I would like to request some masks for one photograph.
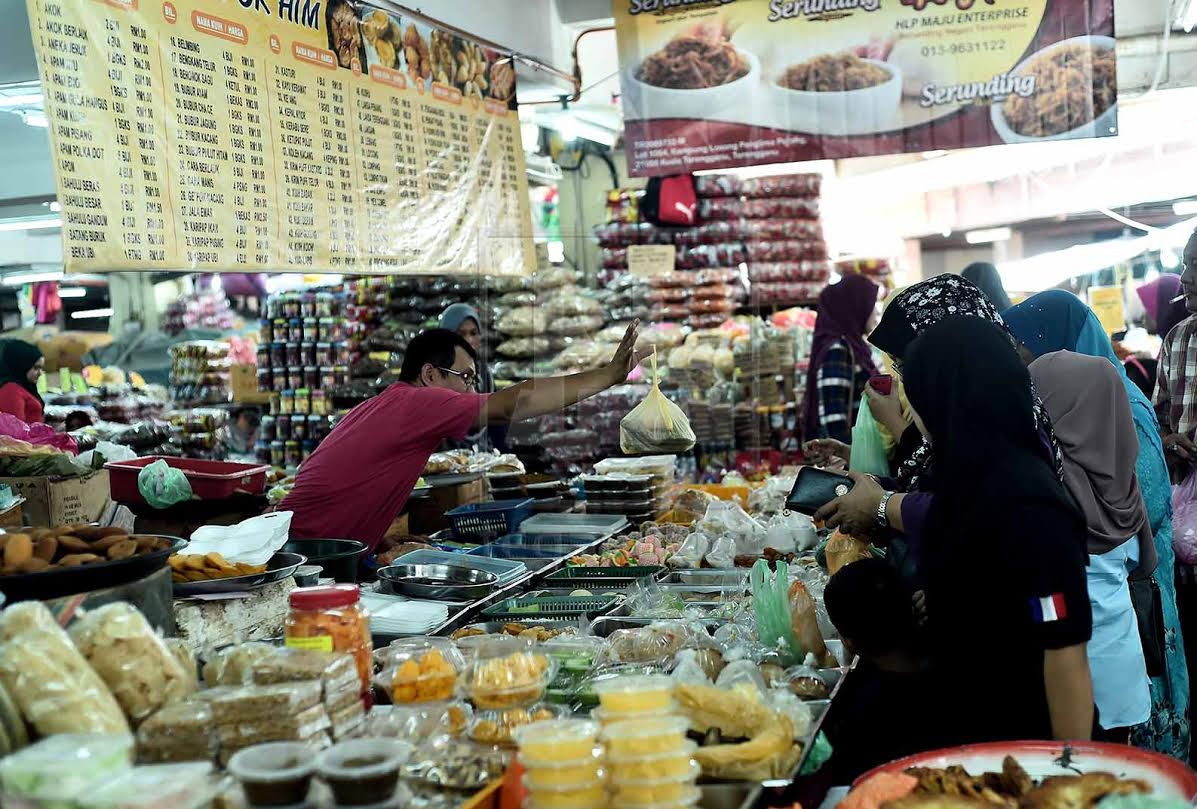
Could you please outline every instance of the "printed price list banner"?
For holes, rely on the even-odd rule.
[[[1108,136],[1117,134],[1117,96],[1113,4],[1110,0],[614,0],[630,174],[648,176],[769,163]]]
[[[333,0],[28,0],[33,40],[38,55],[63,219],[64,252],[67,271],[149,270],[260,271],[525,274],[535,266],[523,152],[515,103],[515,74],[510,58],[384,6]]]

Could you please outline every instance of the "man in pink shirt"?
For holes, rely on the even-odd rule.
[[[398,381],[377,396],[352,409],[301,467],[294,488],[278,507],[292,512],[291,536],[295,538],[351,538],[366,543],[371,552],[402,509],[434,450],[447,438],[459,439],[482,427],[538,417],[563,408],[626,380],[628,373],[647,353],[635,351],[639,320],[629,327],[611,361],[599,369],[563,376],[528,380],[491,394],[476,394],[476,352],[460,334],[443,329],[427,329],[409,343]]]

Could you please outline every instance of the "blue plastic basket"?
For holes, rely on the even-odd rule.
[[[459,539],[486,540],[502,535],[515,532],[520,524],[532,514],[533,498],[506,500],[469,504],[457,507],[444,514],[450,521],[454,535]]]

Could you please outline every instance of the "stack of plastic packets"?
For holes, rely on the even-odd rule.
[[[598,743],[599,723],[586,719],[562,719],[535,722],[516,729],[514,737],[519,747],[520,762],[525,770],[523,782],[529,793],[524,805],[528,809],[552,809],[556,807],[572,807],[576,809],[604,809],[610,805],[607,790],[606,772],[603,767],[603,749]]]
[[[701,768],[692,758],[697,745],[686,738],[689,722],[677,712],[670,678],[663,674],[623,677],[597,683],[595,687],[601,706],[593,715],[603,723],[600,738],[606,750],[606,765],[612,806],[670,809],[696,806],[701,796],[696,781]]]

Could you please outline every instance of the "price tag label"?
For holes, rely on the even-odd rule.
[[[674,271],[676,257],[675,248],[671,245],[632,245],[627,248],[627,262],[630,273],[639,277],[651,277]]]

